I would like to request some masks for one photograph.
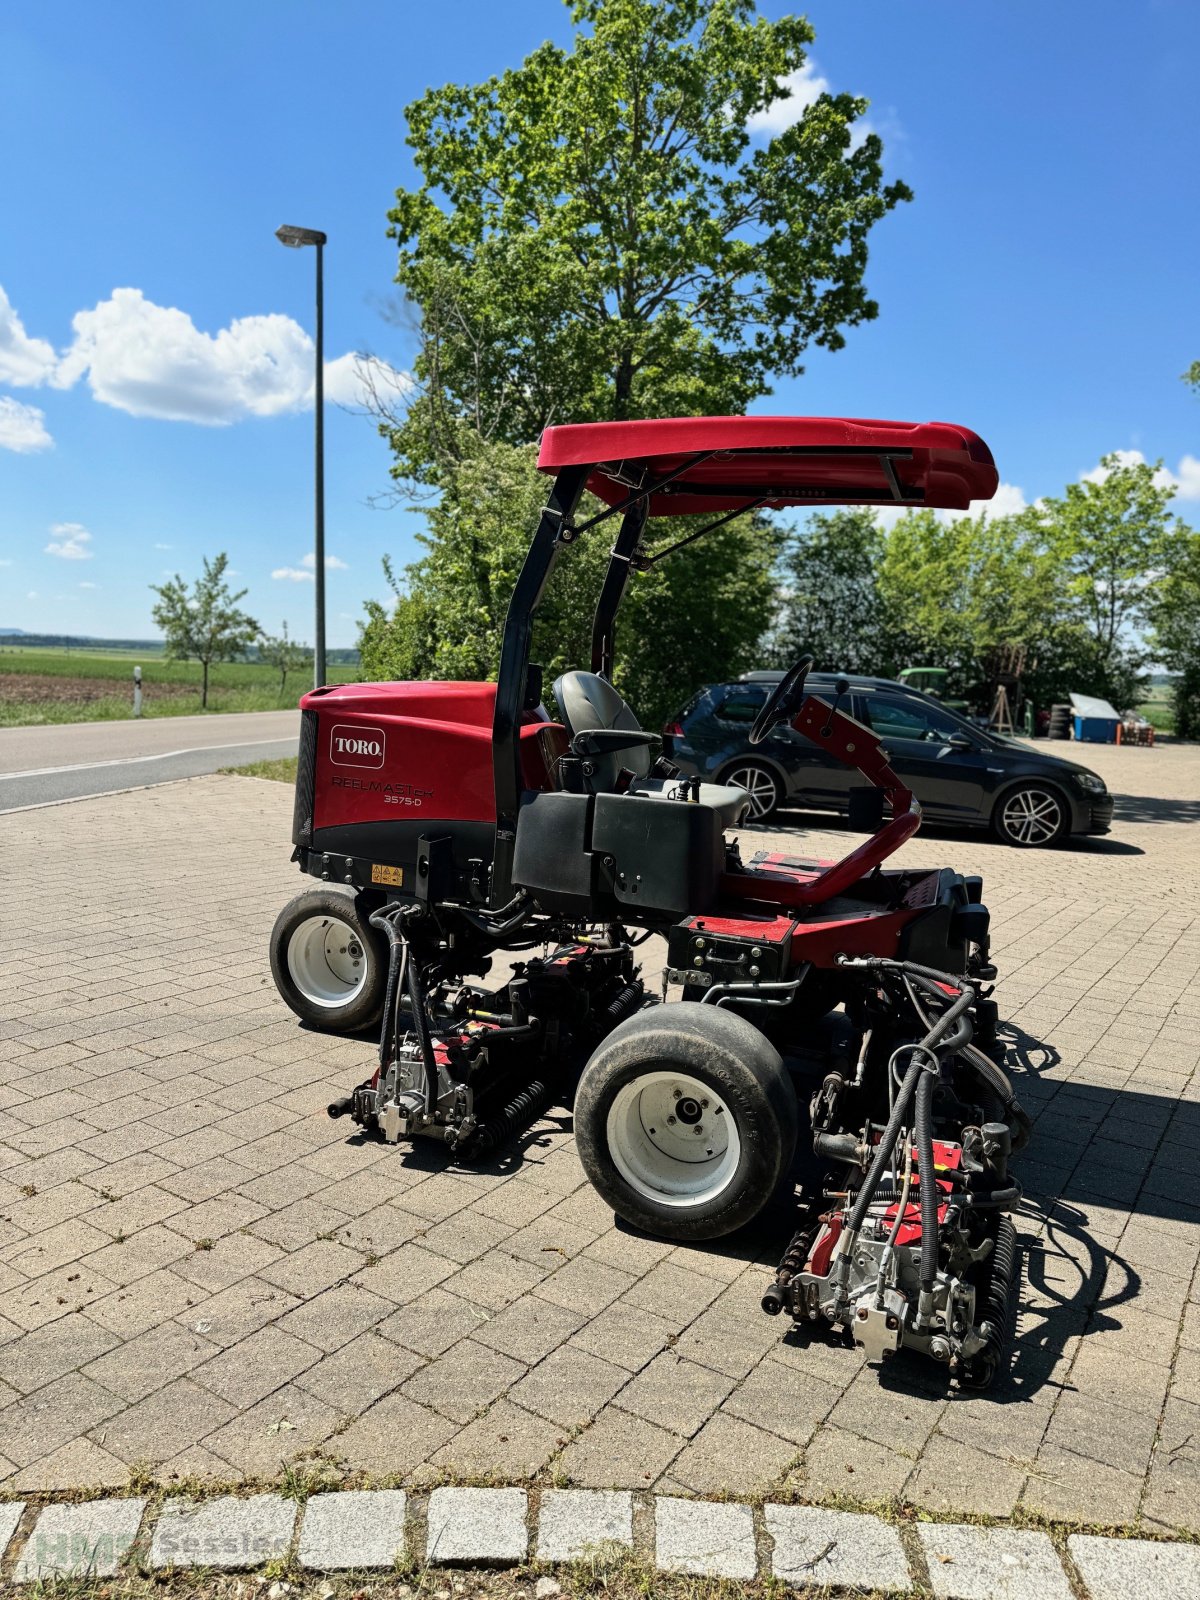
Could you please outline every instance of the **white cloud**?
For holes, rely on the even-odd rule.
[[[48,341],[28,336],[21,319],[0,286],[0,381],[16,386],[36,386],[50,381],[56,364],[55,350]]]
[[[348,564],[335,555],[325,555],[325,566],[327,570],[348,570]],[[315,552],[310,552],[303,557],[301,564],[305,569],[315,570],[316,564]]]
[[[19,453],[31,453],[46,449],[53,445],[53,440],[45,426],[44,412],[37,407],[25,405],[7,396],[0,396],[0,447]]]
[[[300,568],[290,567],[281,567],[272,570],[271,575],[272,579],[296,582],[307,582],[314,581],[314,572]]]
[[[95,590],[101,587],[97,584],[89,581],[81,581],[78,586],[80,589],[91,590]]]
[[[815,63],[809,58],[800,68],[777,81],[779,87],[789,91],[787,97],[775,100],[771,105],[752,114],[745,125],[750,133],[772,137],[785,131],[801,119],[804,113],[821,95],[830,91],[830,81],[816,71]]]
[[[154,545],[154,549],[164,551],[172,550],[173,546],[168,543],[156,542]]]
[[[83,525],[76,523],[58,523],[50,527],[51,539],[45,547],[45,553],[69,560],[82,560],[91,559],[95,553],[86,547],[93,537]]]
[[[1187,453],[1181,458],[1177,472],[1173,472],[1162,464],[1154,471],[1153,482],[1159,488],[1172,488],[1176,498],[1183,500],[1200,500],[1200,459]],[[1146,458],[1143,452],[1137,449],[1119,449],[1110,453],[1120,468],[1145,464]],[[1100,464],[1079,476],[1081,482],[1103,483],[1112,469]]]
[[[1001,518],[1018,514],[1027,508],[1027,502],[1022,490],[1017,485],[1001,482],[995,494],[990,500],[984,501],[975,500],[971,502],[967,515],[977,517],[983,514],[993,518]],[[948,513],[951,517],[957,513]]]
[[[156,305],[135,288],[120,288],[90,311],[81,311],[72,319],[76,337],[61,361],[54,381],[65,388],[85,377],[96,399],[134,415],[220,426],[250,415],[267,416],[300,409],[311,400],[313,342],[293,319],[277,314],[239,318],[213,336],[197,329],[190,316],[181,310]]]

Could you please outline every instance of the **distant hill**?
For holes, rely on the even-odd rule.
[[[24,648],[45,648],[92,653],[116,652],[127,653],[135,652],[150,656],[164,654],[163,640],[118,640],[79,636],[37,634],[14,628],[0,628],[0,640],[5,640]],[[348,665],[359,665],[359,650],[351,648],[331,648],[326,651],[329,664]],[[248,659],[255,660],[258,653],[252,651]]]

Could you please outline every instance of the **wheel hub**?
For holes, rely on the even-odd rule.
[[[293,932],[287,947],[287,964],[290,976],[301,994],[313,1005],[330,1008],[344,1006],[355,998],[364,986],[367,974],[365,955],[361,942],[351,926],[337,917],[319,915],[306,918]]]
[[[607,1119],[608,1152],[621,1175],[641,1196],[669,1206],[694,1206],[716,1198],[731,1181],[740,1161],[741,1145],[735,1120],[726,1106],[707,1085],[687,1075],[652,1069],[622,1087],[615,1097]]]

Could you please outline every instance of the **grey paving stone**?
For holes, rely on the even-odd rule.
[[[1072,1535],[1068,1540],[1069,1552],[1083,1579],[1092,1600],[1160,1600],[1165,1595],[1176,1600],[1193,1600],[1200,1595],[1200,1547],[1194,1544],[1114,1539],[1088,1535]]]
[[[732,1503],[714,1503],[659,1496],[656,1502],[656,1564],[660,1570],[749,1581],[757,1574],[757,1559],[752,1508],[747,1505]]]
[[[426,1556],[430,1562],[475,1561],[513,1562],[521,1560],[527,1555],[528,1537],[526,1525],[527,1495],[520,1489],[440,1488],[432,1492],[428,1508]]]
[[[146,1503],[145,1498],[96,1500],[77,1504],[52,1505],[42,1511],[17,1564],[13,1577],[19,1582],[71,1573],[99,1577],[112,1576],[135,1538]]]
[[[287,1553],[291,1541],[296,1509],[295,1502],[270,1494],[261,1494],[246,1498],[226,1496],[197,1503],[184,1498],[166,1500],[153,1535],[150,1557],[151,1566],[242,1568],[256,1566]]]
[[[932,1588],[939,1600],[1071,1600],[1071,1589],[1059,1559],[1047,1534],[1035,1531],[988,1528],[961,1524],[918,1524],[918,1532],[926,1557]]]
[[[794,1584],[902,1591],[912,1589],[908,1565],[897,1530],[872,1515],[812,1508],[766,1505],[765,1512],[767,1530],[774,1542],[772,1569],[774,1577]]]
[[[632,1547],[632,1525],[633,1499],[628,1491],[546,1490],[542,1495],[538,1524],[537,1555],[539,1560],[563,1562],[576,1560],[601,1547],[614,1545]]]
[[[17,1502],[6,1504],[0,1504],[0,1559],[2,1559],[8,1544],[15,1533],[25,1508],[25,1502]]]
[[[400,1490],[325,1493],[311,1498],[304,1509],[297,1556],[303,1566],[328,1571],[347,1568],[390,1567],[405,1550],[406,1495]]]

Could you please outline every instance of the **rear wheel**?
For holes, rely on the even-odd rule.
[[[773,771],[761,763],[749,761],[739,763],[722,774],[723,783],[744,789],[750,797],[749,822],[764,821],[772,817],[784,798],[782,786]]]
[[[1001,796],[993,810],[991,822],[992,831],[1002,842],[1022,848],[1031,848],[1055,844],[1068,834],[1070,823],[1068,807],[1062,796],[1052,787],[1033,782],[1019,785]]]
[[[270,961],[276,986],[287,1005],[305,1021],[333,1032],[353,1032],[378,1019],[386,986],[387,960],[385,943],[369,924],[370,905],[352,891],[329,887],[307,889],[287,904],[277,918],[270,937]]]
[[[577,1146],[588,1178],[620,1217],[641,1230],[672,1240],[702,1240],[724,1236],[751,1220],[770,1201],[792,1162],[798,1127],[796,1096],[779,1054],[758,1029],[735,1013],[707,1005],[673,1004],[640,1012],[612,1032],[588,1061],[577,1090],[574,1115]]]

